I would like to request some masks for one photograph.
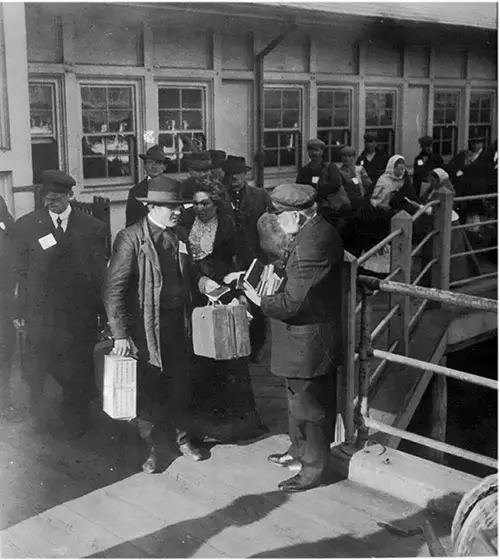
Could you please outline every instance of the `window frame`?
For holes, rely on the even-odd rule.
[[[317,98],[316,96],[317,106],[317,124],[316,122],[317,137],[321,139],[321,132],[330,132],[336,130],[342,130],[345,139],[346,127],[320,127],[319,122],[319,113],[320,109],[319,104],[319,94],[323,91],[333,92],[348,93],[350,97],[349,100],[349,121],[347,129],[347,142],[338,145],[338,149],[344,146],[352,146],[353,142],[355,92],[355,88],[351,87],[323,84],[317,84]],[[332,149],[336,146],[325,141],[325,153],[331,155]],[[325,161],[331,162],[336,161],[330,157],[325,157]]]
[[[491,145],[494,133],[494,129],[496,109],[496,91],[492,89],[486,88],[471,88],[469,100],[468,114],[467,133],[467,143],[470,142],[471,136],[470,132],[472,127],[476,126],[479,127],[485,127],[489,128],[489,135],[488,142],[485,142],[485,148]],[[470,118],[470,114],[471,104],[473,94],[486,94],[490,95],[491,99],[491,109],[490,122],[488,123],[480,122],[476,123],[472,123]]]
[[[438,153],[446,160],[451,159],[458,151],[460,140],[460,128],[463,106],[462,91],[458,88],[448,88],[436,87],[433,92],[432,105],[432,127],[433,149]],[[436,94],[453,94],[457,96],[458,102],[456,109],[456,117],[455,124],[438,124],[435,122],[436,100]],[[451,153],[444,153],[442,149],[443,139],[436,139],[436,128],[443,129],[450,128],[455,130],[455,138],[452,142]],[[448,106],[447,104],[445,110]]]
[[[139,168],[138,157],[139,150],[141,143],[141,138],[139,133],[140,127],[140,98],[141,92],[139,80],[127,79],[121,79],[101,78],[96,77],[92,78],[82,78],[78,80],[79,122],[80,148],[81,151],[81,142],[85,136],[111,136],[120,134],[118,133],[84,133],[83,126],[82,87],[104,87],[108,88],[119,87],[132,87],[132,100],[134,132],[126,135],[134,137],[133,147],[131,153],[131,174],[123,177],[111,177],[89,178],[84,178],[84,157],[82,152],[80,155],[81,175],[84,189],[89,189],[99,187],[127,187],[137,182]]]
[[[160,144],[160,135],[170,133],[171,131],[160,129],[160,115],[159,92],[161,88],[180,89],[201,89],[203,106],[202,113],[203,122],[205,129],[204,133],[205,135],[206,150],[210,149],[212,136],[212,115],[213,109],[210,100],[213,99],[213,87],[211,81],[195,81],[189,82],[177,80],[171,81],[159,78],[156,82],[157,110],[157,124],[158,128],[157,143]],[[182,170],[178,162],[177,172],[168,172],[168,176],[172,177],[179,176],[185,176],[188,170]],[[181,154],[192,153],[187,151],[185,152],[175,152]],[[168,152],[165,152],[168,158],[170,157]]]
[[[299,92],[299,126],[298,131],[294,133],[299,135],[300,143],[295,149],[297,154],[297,161],[296,165],[279,166],[264,166],[264,170],[265,176],[278,176],[297,173],[303,163],[304,152],[305,148],[304,138],[305,114],[305,86],[302,84],[284,84],[273,82],[268,82],[264,84],[264,91],[274,90],[285,91],[295,90]],[[263,132],[282,132],[287,133],[290,129],[278,128],[272,129],[264,127]],[[261,110],[265,113],[265,103]],[[264,144],[264,155],[266,152],[266,148]]]
[[[365,128],[364,133],[375,132],[377,133],[382,130],[387,130],[392,132],[392,146],[390,142],[386,151],[388,156],[397,152],[400,117],[400,110],[399,105],[401,97],[399,88],[395,86],[381,86],[371,85],[366,87],[364,105],[364,118]],[[385,94],[390,93],[394,95],[393,114],[393,119],[392,126],[373,126],[367,124],[367,101],[370,93]],[[377,142],[378,146],[386,146],[386,142],[382,142],[379,138]]]

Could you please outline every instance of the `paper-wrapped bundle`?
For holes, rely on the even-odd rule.
[[[194,308],[192,316],[192,332],[194,353],[199,356],[208,357],[217,360],[230,360],[249,356],[251,352],[249,332],[249,326],[246,308],[241,305],[210,305],[204,307]]]

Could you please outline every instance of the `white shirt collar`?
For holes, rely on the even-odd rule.
[[[148,214],[148,219],[155,225],[161,229],[163,230],[166,229],[166,226],[165,226],[154,219],[149,215]]]
[[[61,226],[64,231],[66,231],[68,222],[69,216],[71,213],[72,209],[70,204],[68,204],[67,208],[60,214],[54,213],[49,210],[49,214],[53,222],[55,228],[57,228],[57,221],[59,217],[62,221]]]

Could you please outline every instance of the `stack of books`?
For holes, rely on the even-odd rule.
[[[277,293],[284,284],[284,276],[283,272],[272,264],[268,265],[263,265],[258,259],[254,259],[243,278],[243,283],[255,289],[259,296],[271,296]]]

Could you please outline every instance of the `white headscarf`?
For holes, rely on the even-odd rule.
[[[372,206],[386,209],[390,209],[390,201],[394,192],[398,191],[404,185],[404,174],[400,177],[396,177],[394,174],[394,170],[397,163],[402,160],[405,164],[405,158],[397,153],[389,159],[384,173],[378,180],[370,201]]]

